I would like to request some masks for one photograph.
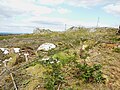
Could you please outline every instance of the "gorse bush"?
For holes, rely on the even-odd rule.
[[[62,86],[62,84],[64,84],[66,82],[65,77],[66,74],[63,69],[64,69],[63,67],[71,63],[72,62],[74,62],[76,54],[77,53],[73,52],[66,51],[64,52],[60,52],[54,55],[50,58],[48,59],[50,60],[42,61],[42,65],[47,68],[47,71],[44,73],[45,77],[45,88],[48,90],[56,90]]]
[[[67,51],[65,52],[60,52],[54,55],[53,56],[54,59],[59,59],[62,65],[64,66],[65,64],[69,64],[71,62],[75,60],[76,56],[76,54],[72,52],[70,54],[69,50],[67,53]]]
[[[112,51],[119,53],[120,53],[120,48],[116,48]]]
[[[86,62],[87,57],[89,57],[90,56],[88,52],[92,47],[93,46],[88,46],[83,50],[84,49],[80,49],[80,58],[83,59],[84,59],[84,64],[76,64],[76,67],[78,71],[77,72],[75,76],[76,77],[82,79],[84,81],[89,83],[90,82],[104,82],[105,78],[102,77],[102,73],[101,70],[102,66],[98,64],[99,65],[95,64],[93,66],[89,66]]]
[[[71,50],[67,50],[61,51],[50,53],[51,58],[49,58],[49,60],[42,61],[41,63],[46,69],[45,73],[44,74],[45,78],[44,79],[45,84],[44,85],[47,90],[56,90],[63,89],[63,86],[68,83],[68,77],[70,78],[74,78],[75,76],[78,80],[80,79],[85,82],[88,83],[103,83],[105,80],[105,78],[103,78],[101,70],[102,66],[100,65],[94,64],[96,65],[90,66],[86,63],[82,64],[78,62],[78,59],[77,54],[73,49]],[[81,58],[85,60],[89,56],[88,52],[91,47],[86,47],[81,53]]]
[[[110,40],[112,40],[114,42],[120,41],[120,38],[119,38],[113,37],[115,38],[110,38]]]
[[[101,69],[102,66],[100,65],[96,65],[96,64],[92,66],[87,65],[89,64],[85,64],[81,65],[83,64],[79,64],[75,67],[79,69],[78,70],[75,77],[82,79],[84,81],[89,83],[90,82],[104,82],[105,78],[102,77],[102,73],[100,69]]]
[[[52,64],[50,64],[51,60],[49,63],[49,69],[52,69],[47,71],[48,72],[45,72],[46,77],[45,78],[45,88],[48,90],[57,90],[59,87],[60,89],[60,87],[65,81],[64,74],[61,69],[61,64],[59,64],[56,60],[52,60]]]

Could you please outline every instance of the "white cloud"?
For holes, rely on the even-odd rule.
[[[64,3],[65,0],[38,0],[39,3],[47,5],[56,5]]]
[[[29,13],[29,12],[33,14],[41,14],[39,15],[44,14],[48,14],[52,12],[53,10],[54,9],[43,6],[39,6],[29,0],[1,0],[0,2],[0,6],[5,7],[3,8],[8,8],[12,11],[17,11],[23,13]]]
[[[119,2],[115,4],[110,4],[106,6],[103,8],[106,12],[111,13],[116,15],[120,15],[120,2]]]
[[[57,11],[61,14],[66,14],[71,12],[71,11],[65,8],[58,8]]]
[[[102,3],[104,0],[67,0],[67,3],[74,6],[79,7],[86,7],[84,8],[94,6]]]
[[[71,10],[62,7],[62,4],[67,5],[66,8],[68,5],[72,6],[89,8],[88,7],[99,5],[106,1],[100,0],[0,0],[0,31],[4,31],[4,29],[7,33],[7,31],[12,32],[32,32],[33,28],[38,27],[44,27],[49,28],[53,30],[64,30],[64,26],[66,23],[69,28],[70,26],[68,25],[74,25],[91,26],[96,26],[96,22],[83,22],[79,20],[72,20],[69,18],[62,18],[52,17],[53,13],[57,13],[57,12],[62,16],[61,14],[66,14],[71,12]],[[117,8],[117,14],[119,11],[119,5],[116,4],[117,7],[115,9],[114,4],[111,9],[109,5],[109,7],[111,10],[112,8],[115,13]],[[107,1],[112,1],[110,0],[106,0]]]
[[[58,5],[64,3],[65,4],[74,6],[79,7],[89,7],[94,6],[99,4],[103,4],[105,2],[109,0],[104,1],[106,0],[38,0],[39,2],[40,3],[46,5]]]

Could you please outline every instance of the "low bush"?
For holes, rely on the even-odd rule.
[[[82,64],[84,65],[79,64],[76,66],[78,69],[78,70],[75,77],[76,77],[83,80],[84,81],[90,83],[88,82],[93,82],[91,83],[95,82],[99,83],[100,82],[104,82],[105,78],[103,78],[101,70],[100,70],[102,66],[100,65],[94,64],[96,65],[90,66],[87,64]]]
[[[120,53],[120,48],[116,48],[112,51],[119,53]]]
[[[63,65],[67,64],[75,60],[76,56],[76,54],[72,52],[71,53],[68,51],[69,52],[65,51],[67,52],[62,52],[58,53],[53,56],[53,59],[57,59],[60,60],[60,61],[62,64]]]
[[[52,69],[45,72],[45,74],[46,78],[45,76],[45,88],[48,90],[58,90],[56,89],[60,88],[60,87],[64,82],[65,84],[65,80],[64,75],[61,69],[61,64],[60,64],[54,60],[52,60],[53,62],[51,65],[49,62],[50,67],[49,65],[49,69]]]

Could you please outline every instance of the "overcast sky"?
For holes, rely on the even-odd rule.
[[[36,27],[45,28],[49,28],[53,30],[60,30],[60,31],[64,30],[64,27],[66,23],[68,28],[69,27],[73,25],[86,26],[96,26],[98,16],[99,18],[100,16],[100,21],[99,26],[108,26],[115,27],[120,24],[120,0],[0,0],[0,32],[6,32],[23,33],[27,33],[25,32],[31,33]]]

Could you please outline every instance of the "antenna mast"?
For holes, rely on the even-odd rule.
[[[98,17],[97,24],[96,28],[97,27],[98,27],[100,19],[100,17]]]

